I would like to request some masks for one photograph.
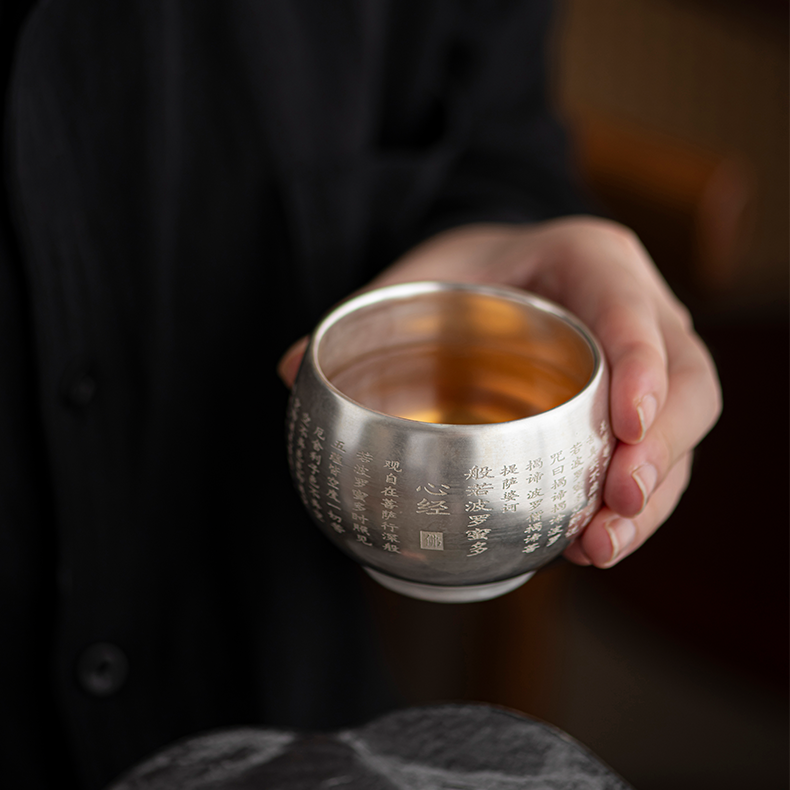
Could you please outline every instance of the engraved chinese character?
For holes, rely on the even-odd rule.
[[[483,523],[490,518],[490,513],[483,513],[485,514],[471,515],[469,518],[469,526],[474,527],[478,526]]]
[[[424,498],[416,504],[416,513],[423,515],[449,515],[447,502],[443,500],[428,500]]]
[[[478,497],[487,496],[493,488],[493,484],[485,482],[477,482],[467,487],[466,492],[466,496],[473,497]]]
[[[342,517],[338,514],[330,511],[328,514],[330,521],[332,522],[331,525],[334,530],[339,533],[343,533],[344,531],[342,525]]]
[[[489,503],[481,499],[474,501],[470,501],[466,503],[465,508],[466,512],[491,512],[492,510]]]
[[[541,528],[540,524],[528,524],[524,531],[527,534],[533,535],[541,532]]]
[[[449,486],[443,484],[437,485],[429,483],[424,486],[419,486],[415,489],[418,491],[422,490],[430,496],[445,496],[449,490]]]
[[[471,529],[466,531],[467,538],[470,540],[485,540],[492,529],[485,528],[487,529],[475,528],[477,529]]]
[[[481,467],[475,466],[467,472],[465,476],[466,480],[472,479],[479,480],[493,477],[491,468],[487,466]]]
[[[475,556],[485,552],[488,548],[486,541],[479,541],[472,544],[472,545],[467,556]]]

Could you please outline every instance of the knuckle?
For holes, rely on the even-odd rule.
[[[565,236],[566,240],[577,245],[583,250],[588,249],[591,242],[595,239],[603,246],[620,248],[629,253],[637,252],[644,256],[644,248],[636,232],[630,228],[614,220],[591,216],[578,216],[566,220],[560,225],[566,233],[571,232]]]
[[[654,426],[653,447],[654,456],[658,462],[657,466],[660,478],[665,479],[678,460],[678,454],[675,448],[674,438],[669,434],[663,426],[659,424]]]
[[[644,250],[643,245],[637,233],[631,228],[617,221],[606,219],[601,219],[596,224],[596,231],[605,239],[623,248],[629,252],[638,252],[642,254]]]
[[[690,451],[681,456],[667,475],[668,482],[674,481],[676,488],[676,503],[688,488],[691,480],[692,472],[692,459],[693,453]]]
[[[722,389],[718,377],[713,374],[712,391],[712,396],[713,406],[709,429],[713,427],[718,421],[723,411],[723,398]]]
[[[646,359],[652,360],[656,354],[663,359],[662,349],[657,340],[654,320],[650,314],[649,306],[641,300],[638,293],[634,293],[632,298],[624,298],[617,302],[607,305],[601,312],[597,329],[601,340],[607,344],[615,344],[619,350],[618,356],[642,355]]]
[[[630,251],[642,254],[645,251],[643,245],[637,233],[632,229],[620,223],[609,221],[605,227],[605,231],[614,241]]]
[[[706,432],[717,422],[723,410],[723,397],[722,390],[715,364],[704,342],[697,335],[693,335],[692,340],[696,346],[699,357],[698,366],[695,372],[699,380],[701,369],[703,385],[700,389],[708,404],[709,416],[709,421],[706,427]]]
[[[690,310],[681,302],[677,298],[673,296],[671,307],[673,314],[683,330],[690,335],[695,335],[695,330],[693,316]]]

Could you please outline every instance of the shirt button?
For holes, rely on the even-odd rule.
[[[123,652],[117,646],[107,643],[97,643],[86,648],[78,659],[77,670],[78,681],[83,689],[90,694],[99,697],[109,696],[117,692],[125,683],[128,673],[128,661]]]
[[[88,362],[83,359],[76,359],[67,365],[61,380],[60,391],[61,396],[67,405],[77,408],[83,408],[90,404],[95,396],[97,388],[97,382]]]

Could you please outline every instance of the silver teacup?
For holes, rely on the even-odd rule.
[[[309,513],[325,534],[385,587],[418,599],[447,602],[483,601],[515,589],[567,547],[600,507],[603,482],[613,446],[608,414],[608,378],[604,356],[596,340],[577,319],[557,305],[515,289],[452,283],[424,282],[390,286],[352,297],[327,314],[312,335],[292,391],[287,420],[288,455],[293,480]]]

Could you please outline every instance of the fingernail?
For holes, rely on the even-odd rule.
[[[629,547],[636,537],[636,529],[635,524],[631,520],[618,517],[607,523],[605,528],[612,544],[612,553],[609,560],[605,563],[603,567],[609,567],[617,561]]]
[[[649,497],[652,493],[656,485],[658,474],[656,469],[651,463],[644,463],[632,471],[631,475],[642,493],[642,503],[639,509],[640,513],[646,505]]]
[[[651,426],[656,416],[658,404],[656,398],[652,395],[645,395],[638,403],[636,407],[641,429],[641,434],[638,441],[642,440]]]

